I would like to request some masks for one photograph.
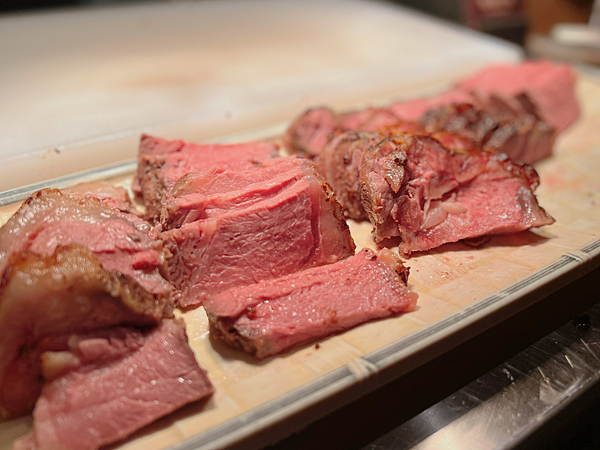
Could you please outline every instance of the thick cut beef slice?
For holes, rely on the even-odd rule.
[[[50,255],[40,255],[29,250],[23,250],[7,257],[0,283],[0,383],[0,413],[4,416],[19,415],[30,411],[41,387],[39,363],[30,354],[36,343],[46,336],[93,330],[113,325],[126,324],[145,326],[158,323],[162,318],[172,316],[173,303],[170,296],[151,294],[132,278],[117,271],[103,268],[99,259],[87,248],[73,244],[65,247],[58,245]]]
[[[135,192],[142,195],[147,209],[147,216],[156,219],[160,213],[161,203],[180,177],[189,172],[206,172],[217,168],[241,171],[263,163],[270,159],[278,156],[278,146],[268,142],[253,142],[227,145],[215,144],[201,144],[187,143],[183,141],[169,141],[149,136],[143,135],[141,139],[138,161],[138,169],[135,176],[133,188]]]
[[[528,61],[518,65],[499,65],[491,66],[468,78],[459,83],[457,87],[475,96],[490,111],[507,111],[518,112],[523,111],[533,114],[552,127],[559,133],[563,131],[577,119],[580,114],[580,110],[575,91],[576,75],[569,65],[555,65],[547,61],[534,62]]]
[[[360,197],[359,174],[359,166],[362,159],[362,154],[365,149],[378,143],[386,137],[382,134],[369,132],[341,131],[334,132],[316,160],[317,169],[334,191],[337,199],[342,206],[346,217],[356,220],[368,219]]]
[[[475,151],[450,151],[432,137],[408,134],[391,137],[364,151],[360,169],[361,194],[364,206],[374,227],[375,240],[380,240],[397,236],[401,236],[400,251],[406,254],[437,247],[445,243],[484,235],[517,232],[530,228],[551,224],[555,221],[539,206],[533,193],[539,182],[537,174],[533,168],[522,163],[513,162],[504,155]]]
[[[229,171],[223,172],[212,172],[200,175],[196,174],[188,174],[179,180],[172,192],[172,198],[166,200],[161,212],[161,223],[165,230],[179,227],[186,223],[209,218],[230,210],[248,207],[253,204],[274,196],[303,177],[303,171],[301,166],[309,164],[306,160],[294,158],[277,158],[278,163],[272,164],[242,172]]]
[[[34,408],[32,432],[14,445],[16,450],[32,449],[43,450],[95,450],[107,444],[121,440],[137,430],[187,404],[210,395],[214,391],[205,371],[199,367],[191,349],[182,323],[171,319],[161,321],[158,327],[144,333],[130,328],[115,328],[96,334],[70,337],[67,349],[43,353],[42,358],[48,366],[70,360],[72,365],[54,378],[51,373]]]
[[[385,249],[378,254],[365,248],[354,256],[344,261],[311,269],[249,286],[234,288],[212,297],[205,305],[211,325],[211,332],[231,345],[254,354],[260,359],[279,353],[292,346],[318,339],[371,320],[411,311],[415,308],[417,295],[409,291],[406,285],[408,271],[397,257]]]
[[[306,160],[299,168],[302,177],[274,195],[243,208],[231,208],[206,219],[197,220],[162,233],[161,237],[173,255],[169,262],[171,279],[183,294],[179,304],[183,307],[193,307],[201,305],[209,296],[234,286],[245,285],[280,276],[313,266],[331,263],[354,254],[354,244],[339,205],[329,187],[317,174],[312,164]]]
[[[50,189],[44,189],[31,195],[0,230],[0,273],[3,273],[10,256],[23,250],[30,250],[36,254],[51,256],[58,245],[78,244],[87,247],[97,256],[105,270],[114,270],[131,277],[150,293],[159,296],[174,296],[174,287],[162,276],[168,272],[162,242],[151,238],[148,233],[132,222],[131,215],[124,214],[95,198],[85,195]]]

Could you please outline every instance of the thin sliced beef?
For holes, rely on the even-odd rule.
[[[172,192],[172,198],[166,200],[161,211],[161,223],[165,230],[180,227],[186,223],[209,218],[232,209],[248,207],[253,204],[274,196],[303,177],[303,172],[307,170],[302,168],[307,162],[298,158],[277,158],[274,163],[242,172],[228,171],[224,172],[216,171],[203,174],[189,174],[181,178],[177,183]]]
[[[133,328],[114,328],[87,335],[74,335],[69,337],[64,348],[56,348],[42,354],[46,375],[49,381],[44,387],[35,407],[33,429],[31,433],[15,443],[15,450],[35,449],[40,450],[95,450],[107,444],[119,441],[141,428],[188,403],[204,398],[214,391],[205,371],[199,367],[189,346],[183,323],[169,318],[151,330],[143,333]]]
[[[481,108],[476,107],[471,104],[451,104],[430,111],[423,115],[419,121],[426,133],[435,135],[440,132],[458,136],[473,142],[473,148],[478,148],[482,150],[507,154],[510,158],[522,161],[526,163],[532,163],[550,155],[553,147],[555,136],[554,130],[546,124],[536,119],[533,115],[523,112],[518,115],[510,113],[498,114],[492,114]]]
[[[576,76],[573,70],[566,64],[556,65],[548,61],[527,61],[519,65],[497,65],[491,66],[460,82],[456,87],[475,96],[482,105],[491,112],[503,112],[508,111],[516,113],[523,111],[534,115],[560,133],[573,123],[580,116],[580,110],[575,91]]]
[[[407,254],[437,247],[445,243],[491,234],[512,233],[535,227],[551,224],[555,221],[538,204],[533,192],[539,183],[539,179],[534,169],[527,165],[511,161],[506,156],[487,152],[450,151],[432,137],[406,134],[385,139],[379,144],[364,151],[360,169],[361,198],[374,228],[375,239],[379,241],[396,236],[401,238],[400,251]]]
[[[35,359],[31,360],[31,351],[38,341],[49,335],[56,335],[72,332],[83,332],[118,324],[126,324],[144,326],[155,324],[172,313],[173,303],[170,296],[151,294],[131,277],[114,270],[105,269],[96,255],[86,248],[75,244],[65,246],[57,245],[50,255],[40,255],[30,250],[22,250],[2,259],[4,268],[0,286],[0,384],[0,412],[2,416],[20,415],[30,411],[41,388],[40,368]]]
[[[189,172],[206,172],[216,168],[242,171],[264,163],[270,159],[278,156],[278,146],[268,142],[256,142],[226,145],[216,144],[201,144],[187,143],[183,141],[170,141],[145,135],[142,135],[138,158],[138,169],[135,176],[133,188],[135,192],[142,195],[147,209],[147,217],[157,219],[160,213],[161,204],[179,178]]]
[[[278,178],[278,182],[286,184],[281,190],[271,185],[272,193],[261,200],[256,198],[245,207],[235,207],[235,200],[220,198],[222,208],[216,208],[217,202],[208,218],[189,222],[161,234],[163,240],[173,256],[169,261],[171,279],[183,293],[180,307],[195,307],[201,305],[209,296],[235,286],[245,285],[280,276],[313,266],[331,263],[354,254],[354,244],[340,208],[330,188],[317,174],[311,162],[303,161],[296,169],[293,181],[289,176]],[[251,185],[242,195],[252,192],[256,185]]]
[[[212,297],[205,305],[211,325],[211,333],[233,346],[254,354],[259,358],[265,358],[281,352],[295,345],[312,341],[371,320],[411,311],[415,308],[417,295],[409,291],[406,285],[408,270],[395,255],[385,249],[378,254],[368,249],[364,249],[354,256],[344,261],[311,269],[244,287],[234,288]]]
[[[358,220],[368,219],[360,197],[359,174],[359,168],[363,151],[371,146],[380,142],[386,136],[379,133],[348,131],[336,131],[331,137],[316,160],[317,169],[334,191],[337,199],[341,205],[347,218]]]
[[[400,119],[389,110],[381,108],[371,108],[343,113],[336,113],[327,107],[321,107],[308,110],[293,122],[284,136],[284,145],[290,153],[303,157],[313,158],[319,155],[330,138],[331,134],[337,130],[376,131],[392,126],[397,125]],[[407,128],[413,128],[408,123]]]

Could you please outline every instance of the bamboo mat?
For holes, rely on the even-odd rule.
[[[586,259],[590,256],[579,251],[583,246],[600,239],[600,126],[600,83],[582,75],[578,85],[579,96],[583,107],[582,119],[557,141],[554,156],[536,165],[542,181],[537,193],[540,204],[557,219],[554,225],[513,235],[497,236],[478,248],[469,247],[461,243],[447,244],[435,250],[411,258],[407,262],[411,269],[410,288],[419,293],[418,307],[414,312],[397,317],[365,324],[319,342],[318,348],[314,344],[261,362],[209,339],[207,319],[202,308],[182,314],[186,322],[189,339],[200,363],[207,370],[216,388],[215,394],[206,404],[189,406],[139,432],[119,447],[130,450],[157,450],[178,444],[188,438],[235,419],[345,366],[355,373],[361,372],[361,357],[417,331],[422,330],[491,294],[529,276],[567,253]],[[11,448],[12,440],[28,431],[31,418],[0,424],[0,450]],[[370,224],[350,222],[350,226],[358,247],[373,247]],[[5,222],[19,205],[12,205],[0,209],[0,221]],[[131,177],[110,180],[119,185],[130,186]]]

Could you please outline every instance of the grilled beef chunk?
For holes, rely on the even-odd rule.
[[[199,367],[189,346],[183,323],[172,319],[164,319],[157,327],[144,332],[131,328],[116,327],[93,333],[64,336],[63,340],[55,339],[52,347],[41,355],[44,375],[47,380],[33,413],[34,424],[32,432],[15,443],[15,450],[35,449],[40,450],[95,450],[104,445],[118,441],[157,419],[189,403],[210,395],[214,391],[205,371]]]
[[[278,149],[276,145],[268,142],[257,142],[227,145],[213,144],[202,144],[187,143],[183,141],[170,141],[145,135],[142,135],[138,158],[138,169],[135,176],[133,188],[134,192],[142,195],[147,209],[147,217],[154,219],[158,219],[162,202],[180,177],[189,172],[206,172],[216,168],[235,170],[245,170],[278,156]]]
[[[82,332],[119,324],[146,326],[158,323],[162,317],[170,317],[173,307],[171,296],[151,294],[133,278],[116,271],[103,268],[98,257],[86,248],[75,244],[63,247],[59,245],[48,255],[41,255],[31,250],[22,250],[4,258],[5,263],[0,286],[0,395],[0,412],[3,417],[24,414],[30,411],[39,393],[43,380],[40,376],[39,355],[32,350],[43,337],[73,332]]]
[[[195,307],[200,305],[211,295],[234,286],[241,286],[291,273],[305,268],[334,262],[354,253],[354,244],[340,208],[329,186],[318,176],[312,162],[293,159],[295,168],[278,175],[273,175],[272,182],[237,184],[246,187],[226,195],[217,195],[204,202],[193,217],[186,211],[176,220],[167,219],[166,223],[182,224],[161,234],[161,238],[173,255],[169,262],[171,279],[183,294],[179,304],[183,307]],[[255,175],[237,174],[238,180],[256,177]],[[177,211],[171,211],[169,218],[175,217]]]
[[[457,87],[473,95],[489,112],[507,112],[519,114],[523,112],[532,114],[553,128],[559,133],[563,131],[578,118],[580,111],[575,92],[576,74],[567,64],[555,65],[548,61],[534,62],[528,61],[518,65],[499,65],[491,66],[460,82]]]
[[[335,130],[415,132],[425,134],[450,133],[449,136],[458,135],[459,142],[468,139],[476,148],[508,153],[510,157],[531,163],[550,155],[556,132],[561,132],[579,116],[579,109],[574,90],[575,78],[573,71],[567,66],[555,66],[547,62],[536,63],[527,62],[517,66],[497,66],[487,69],[460,83],[454,88],[437,96],[393,103],[386,109],[370,109],[339,114],[323,107],[308,111],[295,120],[284,137],[284,143],[289,151],[303,156],[314,157],[320,154],[330,136]]]
[[[364,249],[354,256],[344,261],[314,268],[275,279],[262,281],[254,285],[233,288],[211,298],[205,305],[211,325],[211,333],[233,346],[254,354],[259,358],[265,358],[281,352],[292,346],[321,338],[365,322],[413,310],[416,304],[417,295],[409,291],[406,285],[408,270],[395,255],[385,249],[378,254],[368,249]]]
[[[363,151],[381,141],[385,136],[379,133],[348,131],[335,131],[316,160],[316,165],[319,172],[336,193],[336,197],[343,209],[346,217],[356,220],[364,220],[368,218],[361,201],[359,181],[359,168]]]
[[[518,232],[529,228],[552,224],[555,220],[539,206],[533,193],[540,181],[534,169],[522,163],[513,162],[504,155],[477,151],[453,151],[446,148],[432,137],[407,134],[390,137],[364,151],[360,169],[361,198],[374,228],[375,239],[379,241],[396,236],[401,236],[400,251],[406,254],[416,251],[428,250],[446,243],[485,235]]]

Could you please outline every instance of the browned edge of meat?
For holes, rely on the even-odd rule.
[[[384,139],[387,135],[371,132],[360,132],[349,130],[340,130],[333,133],[316,160],[316,168],[336,194],[337,199],[342,207],[345,217],[355,220],[364,220],[368,218],[361,201],[359,179],[359,168],[363,151]]]
[[[397,236],[401,237],[400,250],[407,255],[414,251],[429,250],[445,243],[488,234],[514,233],[533,227],[552,224],[555,220],[540,207],[533,193],[539,182],[537,172],[530,165],[510,160],[506,155],[472,150],[452,151],[430,136],[406,134],[393,136],[364,151],[360,169],[361,195],[364,206],[374,227],[376,241]]]
[[[0,415],[5,417],[23,414],[30,411],[41,388],[40,368],[30,361],[29,354],[39,339],[49,335],[92,330],[118,324],[144,326],[156,324],[164,317],[171,317],[174,305],[170,296],[158,296],[150,294],[131,278],[115,271],[105,271],[97,258],[89,249],[79,245],[72,244],[65,246],[58,246],[52,255],[44,257],[26,250],[11,255],[0,282],[0,321],[3,331],[0,335]]]
[[[212,299],[205,307],[209,319],[211,336],[224,341],[228,345],[263,359],[342,331],[368,321],[388,317],[395,314],[413,311],[416,305],[417,294],[408,290],[407,283],[409,272],[397,255],[387,249],[383,249],[377,254],[368,248],[344,261],[309,269],[272,280],[268,280],[242,288],[233,288]],[[291,317],[287,312],[292,303],[298,306]]]

